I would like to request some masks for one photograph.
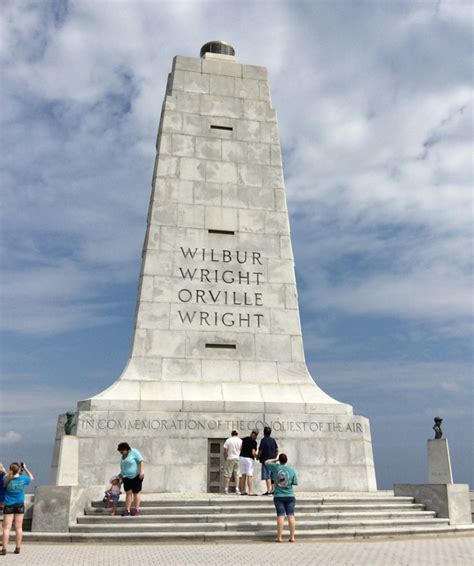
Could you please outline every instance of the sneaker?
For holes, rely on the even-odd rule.
[[[229,491],[228,493],[228,490],[224,490],[223,494],[224,492],[224,495],[228,495]]]
[[[236,489],[235,493],[238,495],[242,494],[241,493],[239,489]]]
[[[138,513],[138,511],[136,509],[132,508],[130,512],[131,517],[132,516],[136,516]]]
[[[122,512],[121,516],[130,516],[131,514],[132,513],[128,510],[126,509]]]

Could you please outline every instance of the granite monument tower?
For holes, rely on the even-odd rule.
[[[376,484],[369,423],[366,418],[353,415],[352,406],[336,401],[320,389],[308,372],[304,356],[278,128],[265,67],[238,63],[232,46],[218,40],[204,45],[199,58],[176,56],[167,83],[157,140],[157,150],[139,283],[136,315],[130,358],[121,376],[104,392],[79,402],[71,434],[64,435],[64,416],[60,417],[53,461],[53,484],[79,486],[103,485],[118,468],[117,443],[124,440],[141,450],[146,459],[145,491],[202,493],[210,489],[211,441],[226,438],[235,427],[242,436],[269,423],[282,449],[298,469],[301,490],[376,491]]]

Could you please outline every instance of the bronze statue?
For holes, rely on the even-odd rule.
[[[73,421],[75,416],[75,412],[67,412],[66,415],[66,420],[64,425],[64,429],[65,435],[71,435],[73,430],[76,426],[76,425]]]
[[[433,429],[435,432],[435,439],[441,439],[443,434],[441,427],[441,424],[443,420],[441,417],[438,416],[434,418],[435,426],[434,424]]]

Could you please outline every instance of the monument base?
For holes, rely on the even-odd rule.
[[[279,413],[248,411],[244,412],[160,411],[156,402],[157,410],[83,410],[78,413],[74,444],[75,464],[80,472],[76,476],[71,470],[70,451],[60,444],[69,438],[62,435],[64,416],[59,418],[54,467],[56,478],[75,477],[79,486],[106,485],[112,475],[118,473],[120,457],[117,451],[117,444],[123,441],[140,450],[146,461],[144,490],[149,492],[202,493],[219,490],[215,474],[219,473],[222,462],[222,443],[235,428],[243,438],[256,428],[262,433],[264,425],[270,425],[281,451],[287,454],[290,462],[298,470],[300,491],[377,491],[369,422],[365,417],[323,412],[327,407],[321,406],[321,412],[305,412]],[[260,480],[260,465],[256,465],[255,478]]]
[[[32,524],[32,531],[44,533],[49,532],[69,532],[70,524],[74,523],[78,514],[83,513],[85,506],[93,499],[103,498],[104,486],[89,486],[86,487],[70,486],[40,486],[36,488],[34,499],[34,508]]]
[[[394,496],[407,496],[414,497],[416,503],[421,503],[425,505],[427,510],[436,512],[438,518],[449,518],[449,525],[455,525],[472,524],[469,488],[469,484],[398,484],[394,485]]]

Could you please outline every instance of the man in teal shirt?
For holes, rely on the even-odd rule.
[[[290,537],[289,542],[294,542],[295,538],[295,531],[296,523],[294,514],[296,501],[293,486],[298,485],[298,479],[295,469],[287,464],[288,460],[286,454],[281,453],[277,459],[271,460],[267,460],[265,463],[272,473],[275,483],[274,496],[274,500],[277,516],[277,535],[276,542],[282,543],[282,536],[283,532],[285,515],[287,516],[290,533]]]
[[[126,493],[126,507],[122,515],[126,516],[130,515],[135,516],[140,513],[140,493],[142,489],[142,484],[144,476],[144,458],[137,449],[132,449],[128,443],[123,442],[118,445],[118,450],[121,454],[120,466],[121,470],[120,475],[123,481],[124,489]],[[133,495],[133,507],[131,510],[132,500]]]

